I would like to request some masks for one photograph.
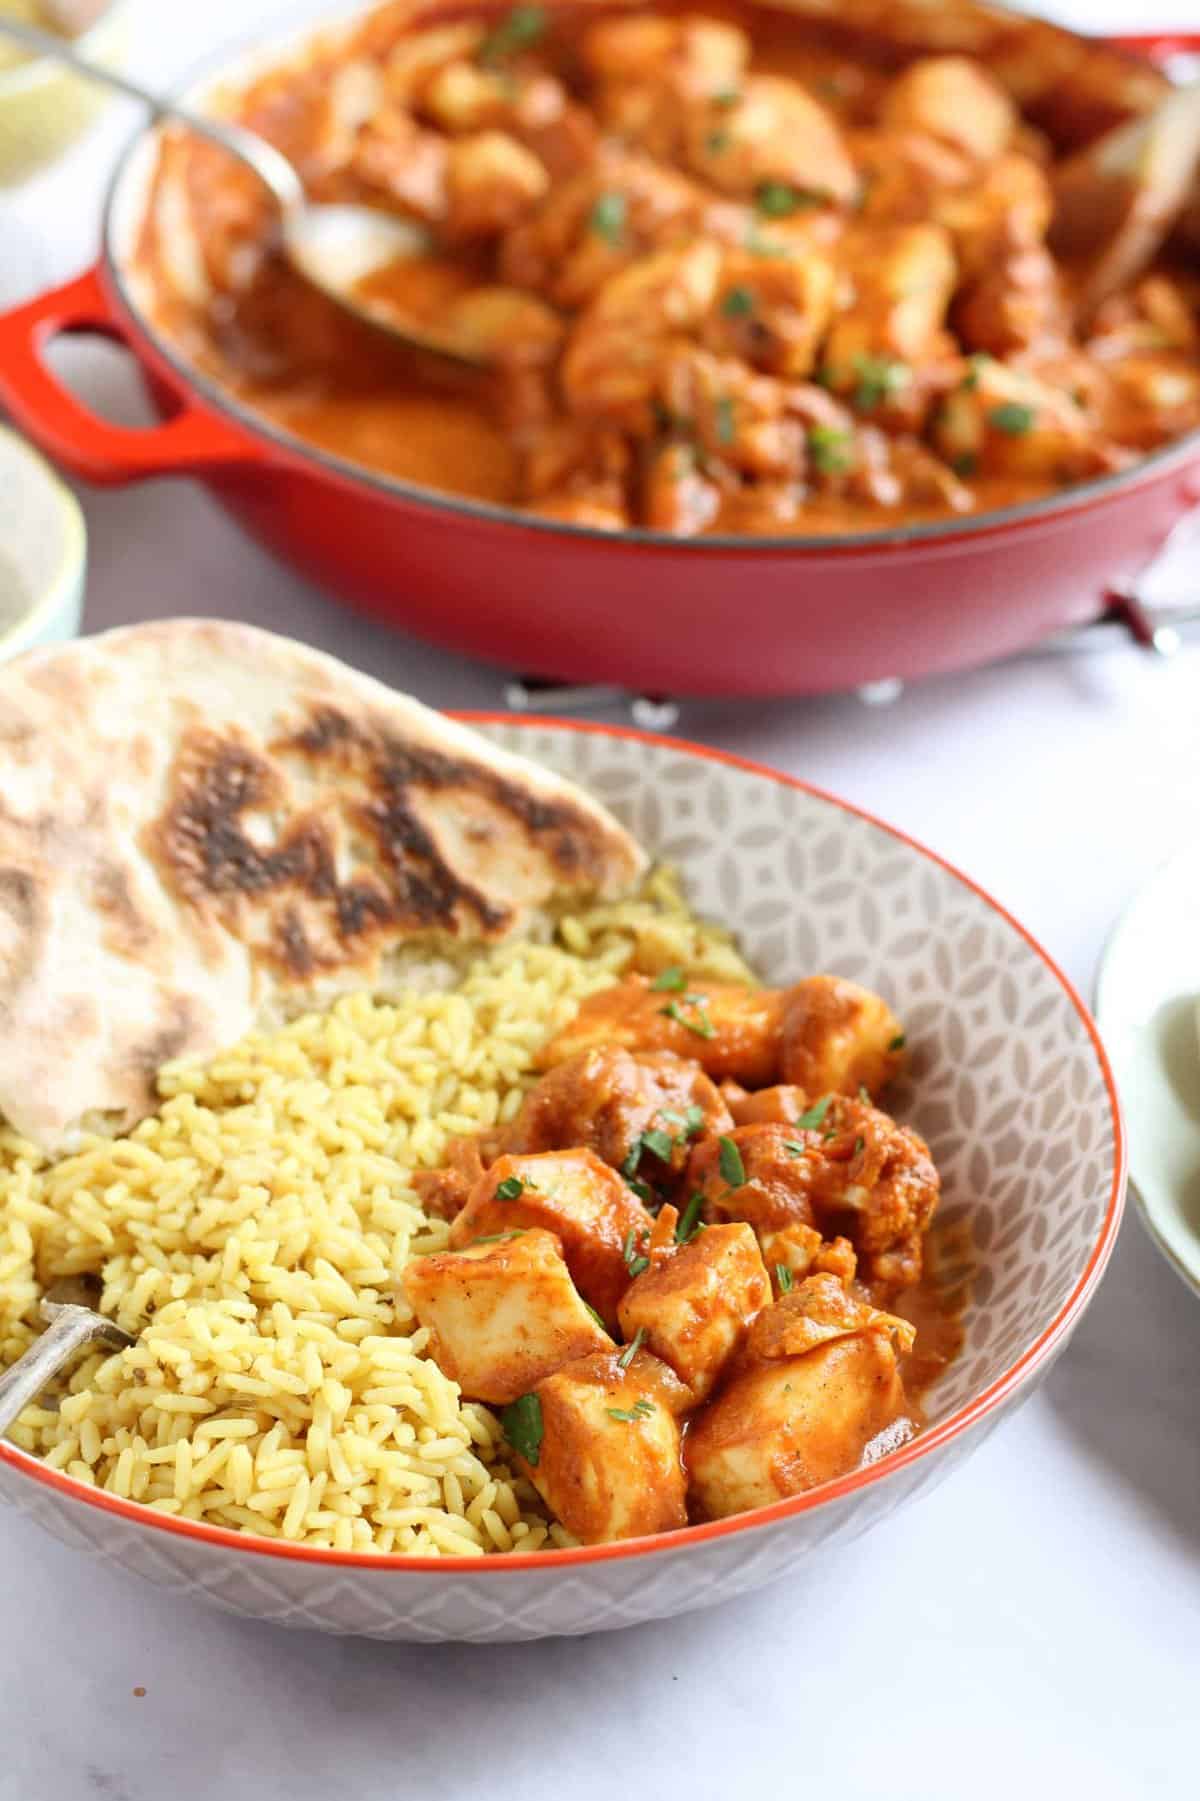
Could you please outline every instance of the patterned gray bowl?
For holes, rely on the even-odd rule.
[[[627,731],[490,718],[473,721],[498,741],[575,777],[606,801],[656,855],[678,865],[697,909],[732,925],[763,976],[781,982],[820,968],[880,989],[904,1019],[912,1054],[909,1087],[897,1105],[928,1138],[944,1177],[943,1220],[956,1230],[974,1271],[963,1352],[926,1397],[928,1428],[915,1441],[848,1477],[755,1512],[657,1537],[571,1551],[467,1560],[343,1554],[252,1537],[155,1513],[53,1471],[6,1443],[0,1444],[0,1494],[61,1539],[180,1593],[200,1595],[234,1612],[276,1623],[386,1639],[503,1641],[620,1627],[701,1607],[764,1584],[830,1546],[847,1542],[949,1473],[1046,1374],[1093,1296],[1117,1233],[1126,1182],[1120,1110],[1106,1056],[1086,1008],[1044,950],[987,895],[927,850],[862,813],[787,777],[705,749]]]

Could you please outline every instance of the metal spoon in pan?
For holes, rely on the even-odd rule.
[[[0,1436],[4,1435],[18,1417],[59,1374],[85,1350],[96,1344],[113,1351],[128,1348],[137,1340],[91,1306],[98,1296],[98,1287],[84,1278],[69,1278],[55,1284],[41,1300],[41,1311],[49,1326],[21,1358],[0,1375]]]
[[[10,39],[38,55],[54,59],[84,76],[145,104],[156,117],[175,120],[215,144],[249,167],[271,194],[279,209],[282,249],[295,270],[345,310],[412,349],[433,354],[467,368],[484,369],[489,359],[465,336],[452,336],[423,321],[400,317],[389,302],[386,312],[373,307],[358,291],[358,284],[381,268],[428,253],[432,240],[420,226],[369,206],[309,203],[295,168],[272,144],[241,126],[193,112],[88,59],[59,37],[11,19],[0,18],[0,38]]]

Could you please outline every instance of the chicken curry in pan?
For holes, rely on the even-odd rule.
[[[1093,311],[1078,306],[1078,275],[1048,248],[1056,145],[1045,105],[1032,124],[986,61],[961,53],[868,55],[837,39],[835,25],[720,4],[704,11],[522,6],[506,15],[450,11],[423,26],[408,7],[387,7],[240,91],[231,109],[294,160],[313,198],[364,202],[402,215],[428,232],[429,252],[371,274],[364,290],[377,312],[427,320],[471,343],[490,365],[486,378],[453,376],[350,318],[291,273],[273,245],[272,212],[253,177],[211,146],[182,134],[165,137],[138,256],[157,320],[203,370],[299,439],[379,473],[595,529],[646,528],[675,535],[857,532],[995,509],[1115,470],[1200,423],[1200,273],[1167,259]]]
[[[914,1325],[896,1310],[919,1283],[940,1181],[924,1141],[880,1109],[874,1098],[904,1062],[904,1029],[880,997],[839,978],[814,976],[785,991],[694,981],[669,968],[653,979],[638,974],[593,995],[543,1052],[544,1073],[509,1126],[453,1143],[446,1167],[416,1176],[425,1207],[451,1219],[450,1248],[409,1262],[403,1286],[438,1363],[468,1397],[495,1406],[520,1467],[567,1529],[588,1544],[661,1531],[766,1505],[851,1471],[911,1438],[918,1424]]]

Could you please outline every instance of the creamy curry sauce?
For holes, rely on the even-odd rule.
[[[719,5],[689,12],[458,13],[452,26],[413,26],[406,8],[383,7],[342,43],[258,80],[233,109],[295,160],[314,198],[364,200],[426,223],[438,250],[364,284],[379,308],[463,330],[493,358],[496,373],[482,381],[407,353],[307,289],[271,248],[270,215],[252,179],[196,139],[166,138],[138,257],[158,321],[195,361],[255,410],[314,446],[385,475],[602,529],[641,526],[670,532],[847,533],[998,508],[1119,468],[1200,422],[1200,281],[1192,268],[1160,267],[1082,327],[1072,311],[1077,278],[1046,249],[1053,143],[1021,116],[983,63],[959,56],[880,62],[816,40],[811,22]]]

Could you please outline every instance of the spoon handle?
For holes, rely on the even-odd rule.
[[[79,1353],[94,1341],[107,1337],[111,1330],[110,1322],[82,1307],[65,1307],[23,1356],[0,1376],[0,1436],[4,1435],[20,1414]]]
[[[147,106],[156,117],[176,120],[247,164],[271,192],[285,214],[304,202],[303,187],[293,166],[272,144],[231,122],[214,120],[154,93],[124,75],[84,57],[66,41],[37,27],[0,17],[0,38],[8,39],[41,56],[53,59],[86,78],[107,86]]]

